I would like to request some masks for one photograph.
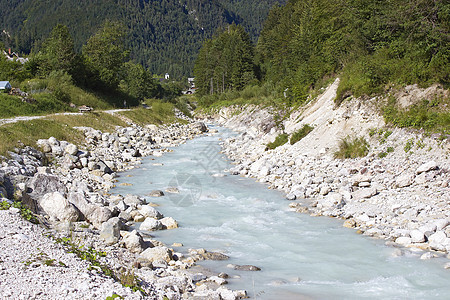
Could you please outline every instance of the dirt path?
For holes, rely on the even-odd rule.
[[[12,118],[10,118],[0,119],[0,126],[7,124],[14,123],[21,121],[29,121],[37,119],[43,119],[51,116],[66,115],[81,115],[84,113],[70,112],[66,112],[62,113],[57,113],[48,115],[34,116],[20,116]],[[127,111],[131,110],[129,109],[115,109],[111,110],[101,111],[113,115],[118,112]]]

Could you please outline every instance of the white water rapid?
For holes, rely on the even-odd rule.
[[[281,192],[267,189],[265,185],[248,178],[230,175],[223,171],[232,165],[220,153],[219,139],[231,134],[228,130],[216,127],[220,132],[215,135],[204,135],[176,148],[173,152],[157,158],[145,158],[140,168],[121,174],[117,188],[113,189],[112,193],[145,195],[154,190],[163,190],[166,196],[158,198],[145,197],[150,201],[159,204],[158,210],[178,221],[181,228],[150,233],[157,239],[170,245],[175,242],[183,243],[185,247],[177,248],[177,252],[187,252],[187,248],[204,248],[211,251],[219,251],[231,257],[226,261],[202,261],[201,265],[215,272],[225,272],[231,276],[240,275],[240,279],[229,279],[229,288],[247,290],[252,299],[450,299],[450,270],[444,270],[440,258],[424,261],[419,259],[420,255],[411,250],[404,251],[405,255],[398,255],[399,249],[385,246],[383,241],[356,234],[355,230],[344,228],[341,220],[295,213],[288,209],[289,203]],[[227,268],[227,264],[254,265],[263,269],[257,272],[237,271]],[[166,187],[178,187],[180,194],[165,193]],[[133,186],[119,186],[126,182]]]

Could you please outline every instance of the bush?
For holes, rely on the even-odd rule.
[[[297,142],[299,141],[311,132],[314,128],[308,124],[304,124],[302,128],[293,133],[293,134],[290,139],[290,144],[293,145]]]
[[[287,143],[289,138],[287,134],[281,134],[277,136],[274,142],[267,144],[266,150],[272,150]]]
[[[344,159],[350,158],[363,157],[367,155],[369,151],[369,145],[367,141],[362,137],[353,137],[347,136],[341,140],[339,146],[339,150],[334,153],[335,158],[339,158]]]

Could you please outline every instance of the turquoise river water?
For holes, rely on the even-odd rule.
[[[157,209],[165,215],[175,218],[180,225],[179,229],[151,232],[154,237],[170,245],[175,242],[183,243],[183,247],[174,249],[178,252],[187,252],[187,248],[204,248],[211,251],[219,251],[231,257],[226,261],[202,261],[201,265],[217,273],[222,272],[241,277],[237,279],[229,279],[228,287],[234,289],[245,289],[253,299],[450,299],[450,270],[444,270],[442,258],[424,261],[412,253],[397,257],[395,248],[385,246],[383,241],[359,235],[353,230],[342,227],[342,221],[324,217],[314,217],[289,211],[288,202],[280,191],[269,190],[267,186],[252,179],[229,175],[223,171],[233,166],[220,152],[220,140],[234,133],[216,126],[219,131],[217,135],[204,135],[175,148],[173,152],[157,158],[145,158],[141,167],[121,174],[117,187],[111,193],[145,195],[154,190],[164,190],[168,187],[177,187],[181,192],[158,198],[145,197],[150,201],[160,205]],[[254,265],[263,269],[258,272],[235,271],[227,268],[227,264]],[[131,183],[133,186],[120,186],[120,183]]]

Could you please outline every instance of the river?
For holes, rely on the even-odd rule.
[[[170,245],[175,242],[182,243],[184,247],[176,248],[176,252],[187,252],[187,248],[202,248],[223,253],[231,257],[226,261],[202,261],[201,265],[217,273],[224,272],[230,275],[228,287],[232,289],[246,289],[252,298],[263,299],[450,299],[450,270],[443,269],[443,259],[419,260],[420,254],[412,250],[399,255],[400,249],[386,246],[383,241],[356,234],[355,230],[342,227],[342,220],[295,213],[288,209],[289,203],[281,192],[272,190],[250,178],[229,175],[225,170],[233,166],[220,152],[220,140],[234,134],[227,129],[209,126],[220,130],[218,134],[201,136],[178,147],[161,157],[144,159],[140,167],[122,174],[112,193],[145,195],[154,190],[164,190],[168,187],[177,187],[180,191],[179,195],[165,192],[166,196],[158,198],[146,197],[148,201],[159,205],[158,210],[178,221],[181,228],[150,233],[157,239]],[[254,272],[236,271],[227,267],[228,264],[248,264],[260,267],[262,271]],[[132,186],[121,186],[120,183],[130,183]]]

